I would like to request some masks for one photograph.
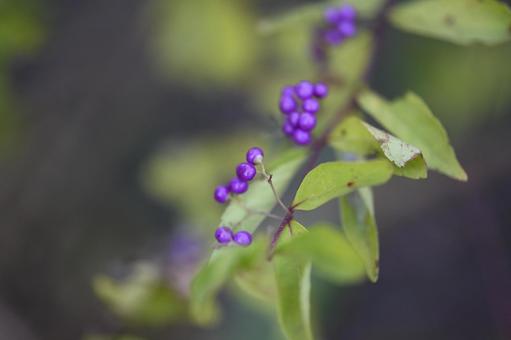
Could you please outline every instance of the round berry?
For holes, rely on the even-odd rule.
[[[324,18],[326,22],[333,24],[337,23],[341,18],[341,12],[340,8],[334,7],[330,7],[326,9],[324,13]]]
[[[214,192],[214,198],[217,202],[221,203],[225,203],[228,200],[229,196],[229,189],[225,186],[217,186]]]
[[[310,98],[313,94],[314,87],[312,83],[308,81],[301,81],[295,86],[295,90],[298,97],[302,99],[306,99]]]
[[[237,166],[236,171],[237,177],[242,181],[248,181],[252,180],[255,176],[257,171],[253,164],[248,163],[241,163]]]
[[[224,226],[220,226],[222,227],[217,228],[215,232],[215,237],[219,244],[227,244],[233,240],[233,234],[232,230],[228,227]]]
[[[235,232],[233,239],[235,243],[241,246],[249,246],[252,242],[252,235],[247,231],[240,231],[236,233]]]
[[[325,84],[320,82],[314,85],[314,95],[319,98],[323,98],[327,96],[328,94],[328,86]]]
[[[299,122],[299,128],[302,130],[307,131],[311,131],[316,125],[317,120],[315,116],[311,113],[306,112],[301,114]]]
[[[262,149],[258,147],[252,147],[247,151],[246,158],[247,162],[254,165],[261,163],[264,157],[264,153]]]
[[[287,86],[283,87],[281,92],[282,94],[282,96],[287,96],[292,97],[294,94],[294,88],[291,86]]]
[[[331,29],[326,31],[323,35],[324,39],[328,44],[333,45],[338,45],[342,43],[344,39],[343,34],[342,36],[341,32],[336,29]]]
[[[306,101],[305,99],[302,106],[304,111],[311,113],[315,113],[319,110],[320,106],[319,102],[315,99],[307,99]]]
[[[357,14],[356,10],[352,5],[348,4],[344,4],[339,8],[338,15],[340,20],[353,21],[356,19]]]
[[[290,113],[296,109],[296,103],[292,97],[291,96],[283,95],[280,100],[279,107],[282,113],[286,114]]]
[[[293,134],[293,139],[296,144],[301,145],[307,145],[311,143],[312,139],[311,134],[308,132],[300,129],[296,129]]]
[[[283,133],[287,136],[289,136],[293,135],[294,131],[295,131],[295,127],[288,121],[287,121],[283,124],[282,129]]]
[[[345,37],[353,37],[356,33],[357,32],[355,23],[348,21],[344,21],[340,23],[339,24],[337,27],[340,33]]]
[[[234,194],[241,194],[247,191],[248,189],[248,183],[239,179],[237,177],[230,180],[229,184],[230,193],[231,192]]]
[[[292,125],[290,126],[296,127],[298,126],[300,114],[299,112],[294,112],[288,115],[287,121]]]

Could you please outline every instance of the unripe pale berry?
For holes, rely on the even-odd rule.
[[[310,98],[313,94],[314,87],[312,83],[308,81],[301,81],[295,86],[295,90],[298,97],[302,99],[306,99]]]
[[[230,227],[222,226],[218,228],[217,228],[215,232],[215,237],[219,244],[227,244],[233,240],[233,233]]]
[[[239,179],[237,177],[232,179],[231,180],[229,183],[229,188],[231,193],[236,194],[241,194],[247,191],[248,189],[248,183]]]
[[[288,115],[287,122],[289,122],[290,125],[294,127],[297,127],[299,122],[300,113],[296,112],[292,112],[292,113]]]
[[[249,246],[252,242],[252,235],[247,231],[237,231],[239,232],[235,233],[233,239],[235,243],[241,246]]]
[[[319,110],[320,106],[319,102],[315,99],[308,99],[304,101],[302,105],[303,110],[310,113],[315,113]]]
[[[225,203],[228,199],[229,195],[229,191],[228,187],[224,186],[217,186],[214,192],[214,198],[217,202],[221,203]]]
[[[238,179],[239,179],[246,182],[251,180],[255,177],[256,173],[256,169],[253,164],[247,163],[241,163],[237,166],[236,171],[236,172]]]
[[[279,107],[282,113],[287,114],[291,113],[292,112],[296,109],[296,103],[292,97],[291,96],[283,95],[280,100]]]
[[[312,139],[311,134],[308,132],[300,129],[296,129],[293,134],[293,139],[296,144],[301,145],[307,145],[311,143]]]
[[[320,83],[315,84],[314,89],[314,95],[319,98],[323,98],[327,96],[328,94],[328,86],[325,84],[320,82]]]
[[[305,112],[300,115],[299,124],[298,124],[300,129],[306,131],[311,131],[316,125],[317,120],[315,115],[314,114]]]
[[[247,162],[254,165],[259,164],[263,161],[264,155],[264,153],[262,149],[258,147],[252,147],[247,151],[246,158]]]

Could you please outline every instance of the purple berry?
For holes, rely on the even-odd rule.
[[[242,181],[248,181],[252,180],[255,176],[257,171],[253,164],[248,163],[241,163],[237,166],[236,171],[237,177]]]
[[[286,114],[290,113],[296,109],[296,103],[292,97],[291,96],[283,95],[280,100],[279,107],[282,113]]]
[[[330,7],[326,9],[324,13],[324,18],[326,22],[333,24],[337,23],[341,18],[341,9],[336,7]]]
[[[315,115],[306,112],[301,114],[299,122],[299,128],[302,130],[307,131],[311,131],[316,125],[317,120],[316,119]]]
[[[295,131],[295,127],[288,121],[287,121],[283,124],[282,129],[283,133],[287,136],[289,136],[293,135],[294,131]]]
[[[247,151],[246,158],[247,162],[254,165],[259,164],[261,163],[264,157],[264,153],[262,149],[258,147],[252,147]]]
[[[240,231],[236,233],[235,232],[233,239],[235,243],[241,246],[249,246],[252,242],[252,235],[247,231]]]
[[[350,21],[354,21],[356,18],[357,14],[356,10],[352,5],[348,4],[343,4],[339,9],[338,15],[340,20]]]
[[[217,202],[221,203],[225,203],[228,200],[229,196],[229,189],[225,186],[217,186],[214,192],[214,198]]]
[[[341,32],[336,29],[330,29],[325,32],[323,36],[325,41],[329,44],[332,45],[338,45],[342,43],[344,39],[343,34],[342,36]]]
[[[284,96],[287,96],[292,97],[294,94],[294,88],[291,86],[287,86],[283,87],[283,88],[281,92],[283,97]]]
[[[310,144],[312,140],[311,135],[309,132],[301,130],[302,129],[296,129],[293,134],[293,139],[296,144],[301,145],[306,145]]]
[[[308,81],[301,81],[295,86],[295,90],[298,97],[302,99],[307,99],[311,97],[312,97],[313,93],[314,87],[312,83]]]
[[[289,122],[290,125],[294,127],[297,127],[299,122],[300,114],[299,112],[292,112],[292,113],[288,115],[287,122]]]
[[[224,226],[217,228],[215,232],[215,237],[219,244],[228,244],[232,239],[233,241],[233,234],[232,230],[228,227]]]
[[[229,183],[229,188],[231,193],[236,194],[241,194],[247,191],[248,189],[248,183],[239,179],[237,177],[232,179],[231,180]]]
[[[304,111],[311,113],[315,113],[319,110],[320,106],[318,101],[315,99],[308,99],[304,101],[302,105]]]
[[[340,23],[339,24],[337,27],[340,33],[345,37],[353,37],[356,33],[357,31],[355,23],[348,21],[344,21]]]
[[[320,82],[320,83],[315,84],[314,89],[314,95],[319,98],[323,98],[327,96],[328,94],[328,86],[325,84]]]

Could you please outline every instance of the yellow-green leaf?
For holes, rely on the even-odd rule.
[[[449,176],[459,180],[467,181],[467,176],[457,159],[454,151],[449,142],[447,134],[444,128],[437,118],[432,114],[430,110],[420,97],[413,93],[409,92],[404,96],[391,102],[387,101],[371,91],[364,91],[358,96],[358,101],[362,108],[387,129],[404,141],[415,146],[421,150],[424,158],[429,168],[437,170]]]
[[[290,257],[296,259],[311,260],[314,270],[324,277],[338,284],[343,284],[357,282],[363,279],[365,275],[365,270],[364,265],[360,257],[355,251],[343,234],[332,226],[327,224],[319,224],[308,229],[309,232],[295,235],[286,243],[277,248],[277,255]]]
[[[279,322],[284,333],[289,340],[309,340],[313,339],[310,322],[310,276],[311,266],[309,261],[305,258],[290,256],[287,254],[279,254],[273,258],[274,272],[278,295],[277,302],[277,309]],[[283,234],[283,238],[279,242],[279,246],[283,246],[294,241],[294,239],[307,234],[306,229],[294,220],[291,225],[293,235],[289,237],[285,230]]]
[[[386,160],[373,160],[367,161],[346,162],[340,161],[322,163],[308,173],[303,180],[294,198],[294,203],[297,210],[311,210],[316,208],[332,199],[341,196],[361,187],[377,185],[384,183],[389,180],[393,172],[393,167],[391,163]]]
[[[418,0],[408,2],[395,6],[390,13],[390,20],[396,27],[412,33],[440,39],[463,45],[474,43],[480,43],[491,45],[502,43],[511,40],[511,10],[504,2],[492,0]]]
[[[379,249],[378,232],[374,215],[373,198],[372,192],[370,188],[362,188],[340,198],[340,206],[342,226],[347,238],[350,242],[354,249],[363,260],[368,277],[372,282],[376,282],[378,278],[379,268]]]

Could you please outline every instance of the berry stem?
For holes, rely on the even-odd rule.
[[[282,201],[276,190],[272,180],[272,175],[267,173],[263,163],[262,162],[260,163],[261,167],[262,173],[265,178],[265,179],[270,186],[274,195],[276,200],[282,208],[286,214],[290,212],[292,210],[286,206]]]
[[[237,197],[233,197],[233,201],[237,204],[249,214],[256,214],[263,215],[267,217],[272,218],[276,220],[282,220],[282,216],[280,216],[262,211],[251,208],[245,205],[245,204],[242,200]]]

